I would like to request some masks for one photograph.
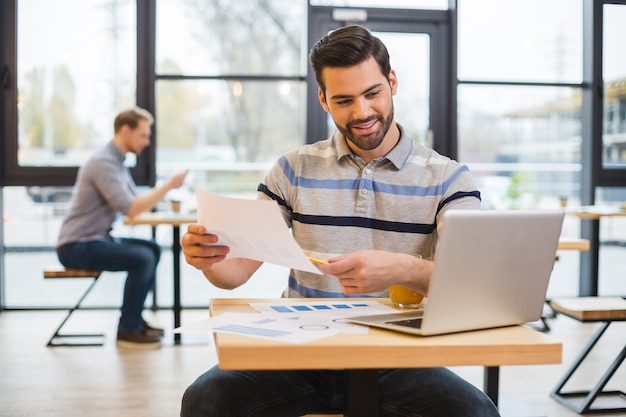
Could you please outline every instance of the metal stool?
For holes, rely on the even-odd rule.
[[[80,308],[82,302],[92,289],[96,283],[102,271],[97,271],[78,269],[65,268],[61,266],[55,266],[45,269],[43,274],[45,279],[71,278],[90,278],[94,280],[78,301],[75,306],[69,309],[68,313],[49,340],[46,346],[102,346],[103,342],[104,334],[79,334],[61,333],[61,329],[69,319],[74,311]],[[69,342],[56,342],[56,339],[62,339],[65,338],[99,338],[100,340],[96,342],[75,343]]]
[[[551,393],[552,397],[565,406],[580,414],[616,412],[626,412],[626,407],[592,408],[594,401],[600,396],[611,396],[626,399],[626,393],[619,391],[603,391],[604,388],[626,357],[626,344],[594,387],[590,390],[563,392],[562,389],[613,321],[626,321],[626,300],[619,297],[579,297],[564,299],[553,299],[550,304],[555,313],[560,313],[582,322],[601,322],[601,325],[582,350]],[[581,398],[582,402],[578,405],[570,399]]]

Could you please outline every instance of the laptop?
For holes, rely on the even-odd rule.
[[[513,325],[539,320],[543,310],[549,281],[555,258],[564,215],[563,211],[473,210],[452,210],[445,213],[442,231],[439,238],[436,260],[428,294],[422,308],[408,312],[352,317],[345,319],[350,322],[424,336],[491,328]]]

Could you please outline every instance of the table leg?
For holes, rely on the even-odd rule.
[[[180,238],[180,226],[176,225],[173,225],[173,241],[172,245],[173,265],[173,301],[174,323],[174,327],[177,328],[181,326],[181,310],[180,277],[180,255],[181,251]],[[177,332],[174,336],[174,343],[178,346],[181,342],[181,334]]]
[[[490,398],[496,406],[498,406],[499,386],[499,366],[493,367],[485,367],[484,371],[483,390]]]
[[[155,280],[152,287],[152,306],[151,308],[153,312],[154,312],[158,311],[158,307],[157,286],[157,280]],[[156,226],[152,226],[152,238],[156,243]]]
[[[375,417],[379,414],[377,413],[378,399],[378,369],[350,369],[346,371],[346,404],[344,414],[347,417]]]
[[[599,252],[599,245],[600,241],[599,236],[599,219],[586,219],[581,221],[581,236],[589,240],[590,246],[589,251],[581,253],[580,264],[580,273],[579,296],[594,296],[598,295]]]

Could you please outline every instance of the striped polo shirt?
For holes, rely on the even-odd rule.
[[[276,200],[296,241],[307,255],[322,259],[363,249],[373,249],[421,256],[426,259],[433,259],[436,246],[437,228],[441,227],[443,213],[449,209],[480,209],[480,192],[467,167],[414,142],[400,126],[401,137],[397,145],[385,156],[367,163],[352,153],[342,133],[336,132],[331,138],[298,148],[282,156],[268,173],[263,183],[259,184],[259,198]],[[290,270],[288,297],[345,297],[335,277]],[[360,295],[360,297],[387,297],[387,291]]]

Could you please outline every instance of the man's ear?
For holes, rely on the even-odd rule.
[[[326,112],[330,112],[329,111],[328,105],[326,101],[325,95],[321,88],[318,87],[318,98],[321,106]]]
[[[132,131],[131,127],[127,124],[123,124],[125,125],[122,125],[119,131],[119,132],[121,136],[128,136]]]
[[[397,75],[393,69],[392,68],[389,74],[389,81],[392,95],[395,95],[397,91],[398,83]]]

